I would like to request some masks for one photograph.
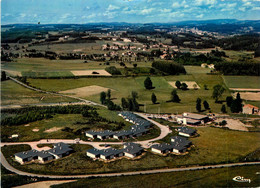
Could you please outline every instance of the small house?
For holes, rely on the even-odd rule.
[[[179,135],[187,137],[190,137],[196,134],[197,131],[194,129],[193,129],[186,127],[181,127],[176,130],[179,132]]]
[[[242,112],[245,114],[253,114],[260,115],[260,113],[259,108],[250,104],[245,104],[243,107]]]
[[[46,151],[41,151],[37,153],[38,157],[38,160],[42,163],[48,162],[49,161],[55,158],[54,157],[54,156],[49,153]]]
[[[87,153],[87,156],[92,158],[95,159],[100,157],[100,150],[96,149],[97,148],[93,148],[88,150],[87,149],[86,155]]]

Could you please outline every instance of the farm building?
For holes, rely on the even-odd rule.
[[[243,108],[242,112],[245,114],[253,114],[260,115],[260,113],[259,108],[250,104],[247,104],[243,106]]]
[[[208,116],[204,115],[197,114],[193,113],[183,113],[182,115],[176,116],[176,120],[179,124],[190,125],[196,125],[203,124],[209,121],[209,120]]]
[[[185,127],[181,127],[176,130],[179,132],[179,135],[187,137],[190,137],[196,134],[197,131],[194,129],[189,128]]]

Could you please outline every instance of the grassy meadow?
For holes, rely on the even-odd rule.
[[[229,88],[241,88],[256,89],[260,89],[260,77],[256,76],[223,76],[225,83]]]
[[[5,81],[1,82],[1,105],[24,105],[28,104],[45,103],[65,102],[76,102],[76,100],[74,99],[69,98],[60,96],[51,95],[33,91],[22,86],[10,80]]]
[[[88,187],[126,187],[132,188],[139,187],[149,188],[152,187],[160,187],[164,188],[169,187],[258,187],[260,184],[259,178],[259,174],[255,174],[259,171],[259,165],[254,166],[236,167],[227,168],[215,169],[192,171],[175,172],[167,173],[163,173],[146,175],[124,176],[117,177],[93,178],[81,179],[75,182],[50,186],[53,188],[65,188]],[[245,178],[251,180],[251,183],[242,183],[236,182],[231,179],[238,175],[242,176]]]
[[[67,157],[43,165],[41,164],[33,164],[21,165],[14,161],[10,156],[16,152],[23,151],[19,146],[6,146],[2,148],[2,151],[7,158],[8,161],[17,168],[27,171],[48,174],[85,174],[92,173],[113,172],[126,171],[145,170],[159,168],[201,165],[243,161],[243,158],[247,155],[258,149],[260,143],[259,139],[260,133],[254,132],[251,133],[247,132],[231,131],[218,128],[204,127],[198,129],[199,137],[193,138],[191,140],[195,146],[189,152],[189,154],[182,156],[178,156],[171,154],[165,157],[153,154],[149,151],[139,159],[134,160],[122,159],[107,163],[93,160],[87,157],[85,151],[91,146],[83,145],[74,145],[73,147],[76,152]]]
[[[200,97],[202,101],[207,100],[213,112],[220,112],[221,104],[216,104],[212,98],[211,98],[213,86],[217,84],[224,84],[221,76],[217,75],[209,75],[201,73],[196,73],[192,74],[175,76],[156,76],[150,77],[153,83],[154,89],[150,90],[145,89],[143,84],[146,77],[144,76],[134,77],[112,78],[90,78],[68,79],[28,79],[31,85],[40,88],[44,90],[53,91],[61,91],[78,88],[86,86],[96,85],[112,89],[112,97],[114,102],[121,105],[121,97],[126,97],[124,98],[130,97],[132,91],[136,91],[139,95],[138,102],[141,104],[146,105],[147,112],[152,113],[157,113],[159,108],[161,113],[178,113],[186,111],[196,111],[195,104],[197,98]],[[173,87],[167,82],[172,81],[177,81],[175,80],[186,81],[195,81],[199,85],[201,89],[196,90],[192,89],[184,91],[182,90],[178,90],[178,94],[182,102],[178,103],[167,102],[170,98],[170,94],[173,89]],[[96,102],[100,102],[99,99],[100,98],[99,93],[95,95],[87,96],[85,98]],[[151,99],[152,92],[157,96],[158,104],[152,104]],[[230,94],[227,90],[223,95],[223,100]],[[204,85],[207,84],[208,90],[204,90]]]

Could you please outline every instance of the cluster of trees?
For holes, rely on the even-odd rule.
[[[100,100],[102,104],[107,106],[109,110],[121,110],[121,107],[120,106],[115,104],[111,99],[111,91],[109,88],[106,94],[106,92],[101,92],[100,95]]]
[[[201,104],[202,100],[199,98],[197,98],[196,103],[196,109],[199,113],[200,112],[202,111],[202,107]],[[205,99],[203,102],[203,107],[204,105],[205,110],[209,110],[210,108],[208,103]]]
[[[245,75],[256,76],[260,76],[260,63],[258,62],[219,62],[215,64],[215,68],[216,70],[221,72],[225,75]]]
[[[110,66],[110,67],[105,68],[106,71],[113,75],[121,75],[121,71],[119,70],[114,66]]]
[[[183,82],[182,84],[178,79],[175,83],[175,86],[179,89],[183,90],[187,90],[188,88],[187,84]]]
[[[157,69],[162,71],[171,75],[177,75],[183,73],[181,74],[186,74],[186,71],[183,65],[173,62],[159,62],[157,61],[152,63],[152,67],[156,68]]]
[[[249,34],[245,35],[237,35],[233,37],[229,38],[224,38],[217,41],[219,42],[216,44],[225,50],[234,50],[238,51],[242,50],[255,51],[259,44],[259,39],[260,35],[258,34]]]
[[[237,113],[242,112],[242,106],[243,108],[242,101],[242,100],[239,93],[238,92],[235,99],[234,99],[230,96],[229,95],[226,99],[227,106],[230,107],[231,112],[233,113]]]
[[[94,110],[94,108],[89,106],[83,105],[72,105],[70,106],[64,106],[44,107],[33,107],[18,109],[8,109],[1,111],[3,112],[13,114],[17,114],[16,116],[10,117],[5,118],[1,120],[1,125],[5,126],[6,125],[10,126],[15,125],[19,125],[28,123],[39,120],[51,118],[53,114],[81,114],[83,111],[91,109]]]
[[[205,55],[203,54],[196,55],[189,53],[190,52],[184,53],[178,52],[175,57],[174,60],[179,63],[185,65],[201,65],[203,63],[211,64],[212,63],[220,62],[222,61],[221,57],[217,56],[214,55],[217,53],[213,54],[209,54],[209,53]],[[218,53],[217,55],[219,55]]]
[[[218,101],[219,99],[225,91],[226,90],[222,85],[218,84],[219,85],[215,85],[213,88],[212,98],[215,99],[215,103],[220,102]]]
[[[126,99],[127,98],[122,98],[121,101],[122,108],[125,110],[134,111],[139,111],[139,103],[137,102],[138,94],[137,92],[133,91],[132,90],[131,96],[132,97],[130,97]]]

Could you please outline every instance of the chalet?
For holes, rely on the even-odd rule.
[[[54,148],[46,151],[48,152],[56,158],[54,159],[58,159],[66,156],[73,152],[73,148],[72,150],[67,144],[61,143],[63,144],[59,143],[55,145],[54,144]]]
[[[127,146],[124,150],[124,155],[128,157],[133,158],[137,156],[141,155],[144,150],[142,147],[134,145],[129,145],[131,146]]]
[[[93,139],[97,138],[97,132],[92,130],[88,131],[86,131],[85,134],[86,136]]]
[[[172,146],[170,144],[166,143],[161,143],[163,144],[158,144],[151,146],[151,150],[156,153],[163,154],[167,153],[172,151]]]
[[[41,151],[37,153],[38,157],[38,160],[42,163],[44,163],[53,159],[54,159],[54,156],[49,153],[46,151]]]
[[[15,158],[15,160],[22,164],[27,163],[25,162],[30,162],[30,161],[38,159],[38,151],[36,150],[31,150],[27,151],[21,152],[14,154]]]
[[[113,148],[108,148],[110,149],[100,150],[100,158],[105,160],[109,160],[112,159],[116,157],[120,157],[124,155],[123,150],[121,149],[118,150]]]
[[[181,153],[182,153],[186,152],[186,148],[183,144],[176,142],[175,142],[171,144],[172,150],[172,152],[180,154]]]
[[[243,107],[242,113],[243,112],[245,114],[253,114],[260,115],[260,113],[259,108],[250,104],[245,104]]]
[[[175,137],[171,137],[171,142],[174,143],[179,143],[187,148],[191,146],[192,144],[192,142],[187,139],[187,138],[179,136],[173,136]]]
[[[86,155],[87,153],[87,156],[95,159],[100,157],[100,150],[96,149],[97,148],[94,148],[87,150]]]
[[[196,134],[197,131],[194,129],[189,128],[185,127],[181,127],[176,130],[179,132],[179,135],[187,137],[190,137]]]
[[[114,132],[107,130],[101,132],[97,132],[97,138],[102,140],[110,138],[112,138],[114,134]]]

